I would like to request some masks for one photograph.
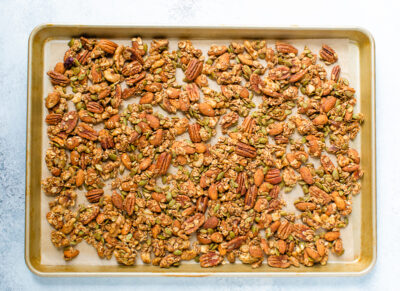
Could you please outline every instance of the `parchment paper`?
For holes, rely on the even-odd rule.
[[[64,262],[62,250],[57,249],[51,242],[50,234],[53,229],[47,221],[45,216],[49,209],[48,203],[54,199],[45,195],[42,190],[41,201],[41,263],[48,265],[116,265],[117,263],[114,257],[110,260],[98,258],[96,249],[83,241],[77,247],[80,251],[79,256],[69,262]],[[318,53],[322,44],[327,44],[336,50],[339,56],[338,64],[341,68],[341,76],[348,79],[352,87],[356,89],[356,97],[359,101],[360,96],[358,95],[360,78],[359,69],[359,51],[356,44],[347,39],[318,39],[300,40],[296,39],[287,41],[297,47],[300,53],[306,44],[314,53]],[[360,256],[361,240],[360,226],[361,225],[360,195],[353,197],[353,211],[349,218],[349,225],[341,230],[341,235],[345,251],[341,257],[330,254],[328,263],[346,263],[356,260]],[[44,55],[44,72],[43,79],[44,97],[53,90],[48,77],[45,73],[53,68],[56,63],[62,61],[65,52],[68,48],[67,44],[69,40],[65,39],[61,40],[50,40],[45,44]],[[304,194],[298,184],[290,193],[281,193],[287,204],[287,210],[297,212],[292,202]],[[42,151],[42,166],[41,179],[51,176],[44,161],[45,153],[49,145],[49,141],[46,132],[47,126],[43,126]],[[205,56],[211,44],[222,44],[229,45],[230,40],[191,40],[196,48],[201,48]],[[76,204],[88,204],[83,191],[77,190],[78,196]],[[352,143],[351,146],[359,151],[361,156],[360,138],[362,131]],[[177,49],[177,39],[170,39],[169,51]],[[131,98],[124,102],[123,106],[138,102],[138,98]],[[177,73],[177,79],[182,85],[183,72],[178,68]],[[130,45],[130,40],[113,40],[119,44]],[[209,80],[210,87],[216,90],[220,90],[216,83]],[[252,100],[258,105],[262,98],[256,95]],[[274,47],[275,40],[267,40],[267,46]],[[47,112],[43,101],[43,124]],[[168,114],[159,107],[154,110],[168,116]],[[105,188],[105,194],[111,195],[109,184]],[[189,139],[188,134],[179,137],[179,139]],[[218,135],[211,140],[213,144],[220,135],[220,130]],[[151,38],[143,40],[150,46]],[[327,67],[328,75],[333,66]],[[137,264],[142,264],[138,255]],[[358,112],[359,108],[357,104],[354,112]],[[183,262],[188,265],[195,262]]]

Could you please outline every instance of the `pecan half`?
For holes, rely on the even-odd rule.
[[[276,168],[268,170],[268,171],[265,178],[266,181],[272,184],[279,184],[282,180],[282,178],[280,174],[280,170]]]
[[[324,205],[329,203],[332,199],[330,195],[316,186],[312,186],[309,188],[309,192],[312,197],[316,198],[316,202]]]
[[[206,196],[202,196],[197,199],[196,208],[197,211],[203,213],[205,213],[207,209],[208,203],[208,197]]]
[[[114,54],[115,51],[118,46],[117,44],[109,40],[103,39],[101,39],[98,43],[97,45],[105,52],[109,54]]]
[[[98,136],[98,135],[97,131],[87,124],[83,123],[80,123],[77,128],[77,133],[80,137],[88,139],[93,141],[97,140]]]
[[[77,55],[76,59],[80,64],[85,65],[88,63],[91,58],[91,54],[89,50],[83,50]]]
[[[220,122],[221,126],[223,129],[227,129],[231,127],[237,123],[239,119],[239,114],[238,114],[235,112],[229,112],[222,117]]]
[[[262,86],[262,81],[259,75],[257,74],[251,74],[250,77],[250,87],[255,93],[260,94],[261,94],[261,91],[260,86]]]
[[[288,220],[284,219],[283,220],[280,225],[277,231],[277,237],[283,240],[286,240],[292,232],[293,230],[293,225]]]
[[[125,81],[128,86],[132,86],[140,81],[145,78],[146,74],[146,72],[144,71],[140,72],[142,73],[136,74],[126,79],[125,80]]]
[[[71,133],[75,128],[78,122],[78,113],[75,111],[71,111],[67,113],[66,113],[63,118],[60,124],[60,128],[67,133]]]
[[[91,101],[87,103],[86,108],[89,112],[96,113],[100,114],[100,113],[104,112],[104,107],[99,104],[98,102]]]
[[[114,147],[114,143],[113,138],[108,131],[109,130],[103,129],[99,131],[99,135],[98,138],[101,145],[103,149],[109,149]]]
[[[204,224],[205,220],[204,214],[198,212],[193,216],[192,216],[185,220],[182,224],[182,229],[184,230],[185,234],[189,235],[195,232]]]
[[[213,267],[218,265],[222,263],[223,259],[224,258],[217,253],[215,252],[209,252],[200,256],[199,260],[200,262],[200,266],[205,268],[209,267]]]
[[[327,155],[321,155],[320,160],[321,164],[325,171],[331,173],[335,170],[335,166],[331,160]]]
[[[92,81],[94,84],[99,83],[102,81],[102,73],[99,66],[95,64],[93,64],[91,68],[91,77]]]
[[[96,122],[96,118],[92,115],[94,114],[89,113],[89,111],[82,109],[78,112],[79,118],[82,122],[95,124]]]
[[[246,193],[247,189],[247,174],[244,172],[240,172],[237,176],[236,182],[238,185],[237,190],[237,194],[244,195]]]
[[[133,96],[137,91],[137,87],[132,87],[128,88],[125,88],[122,93],[121,98],[124,99],[124,100],[129,98]],[[140,104],[144,104],[141,99]],[[148,102],[151,103],[151,102],[152,101]],[[151,92],[150,94],[152,94]]]
[[[201,74],[203,67],[203,62],[202,62],[195,58],[192,58],[189,63],[185,72],[186,79],[189,81],[193,81],[195,79]]]
[[[200,132],[201,126],[197,123],[193,123],[195,124],[190,124],[188,128],[188,131],[191,141],[195,143],[198,143],[202,141],[200,134]]]
[[[302,70],[290,76],[289,81],[291,83],[297,82],[301,80],[305,75],[307,72],[307,70]]]
[[[149,84],[144,87],[144,88],[146,91],[154,93],[159,92],[162,90],[162,84],[160,83],[151,83],[153,84]]]
[[[321,46],[323,47],[322,48],[319,53],[320,54],[320,58],[327,64],[331,64],[336,62],[338,59],[337,53],[332,48],[325,44]]]
[[[134,194],[135,193],[129,193],[125,198],[123,202],[123,208],[127,213],[128,215],[132,215],[135,209],[135,206],[136,198]]]
[[[254,126],[255,126],[256,122],[252,117],[248,116],[243,121],[242,126],[241,124],[241,129],[242,129],[244,133],[248,133],[250,135],[252,134]]]
[[[97,205],[91,205],[87,207],[81,212],[80,211],[79,220],[83,225],[86,225],[94,219],[96,218],[100,211],[100,207]]]
[[[158,157],[155,168],[155,170],[159,175],[163,175],[166,174],[167,171],[171,162],[172,156],[170,153],[164,152]]]
[[[253,208],[255,204],[257,197],[258,193],[258,189],[257,186],[254,185],[250,187],[247,192],[244,201],[244,210],[248,210]]]
[[[45,119],[45,122],[50,125],[56,125],[61,122],[62,118],[62,116],[61,114],[51,113],[47,115]]]
[[[339,65],[335,65],[332,69],[331,74],[331,80],[335,81],[336,83],[339,79],[339,75],[340,76],[341,69]]]
[[[268,75],[268,77],[272,80],[284,80],[289,78],[291,74],[290,71],[290,69],[286,66],[280,66],[269,70]]]
[[[238,142],[237,147],[236,145],[235,152],[239,155],[245,157],[251,158],[255,158],[257,155],[257,153],[256,148],[250,145],[240,142]]]
[[[67,86],[70,82],[69,78],[62,74],[54,71],[50,71],[46,73],[50,78],[51,83],[54,85]]]
[[[287,43],[277,41],[275,44],[276,50],[280,53],[292,53],[296,55],[297,55],[298,51],[295,47]]]
[[[125,49],[124,56],[128,59],[139,62],[139,63],[143,65],[144,63],[144,61],[140,52],[138,49],[128,47],[126,48]]]
[[[141,72],[142,70],[142,65],[137,61],[132,61],[134,62],[126,63],[123,67],[121,73],[126,77],[132,76]]]
[[[86,196],[87,200],[92,203],[98,203],[101,197],[104,193],[104,190],[100,189],[93,189],[89,191],[88,191],[85,196]]]
[[[186,90],[190,101],[193,102],[197,102],[200,98],[200,92],[198,87],[195,83],[191,83],[186,85]]]
[[[279,268],[286,268],[290,267],[291,264],[287,255],[279,255],[281,256],[274,255],[270,255],[267,260],[268,265],[272,267]]]
[[[246,240],[246,236],[240,236],[233,239],[226,244],[226,248],[227,252],[229,252],[239,248]]]

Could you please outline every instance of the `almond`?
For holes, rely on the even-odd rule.
[[[212,183],[208,190],[208,195],[211,200],[217,200],[218,198],[218,196],[217,185],[213,183],[213,185]]]
[[[206,116],[213,117],[215,116],[215,112],[211,105],[207,103],[200,103],[198,106],[199,110],[201,114]]]
[[[257,169],[254,175],[254,182],[257,187],[258,187],[262,184],[264,180],[264,175],[263,170],[264,169],[260,168],[258,169]]]
[[[322,99],[321,106],[322,110],[326,113],[327,113],[332,109],[334,108],[337,99],[333,96],[329,96],[327,97]]]
[[[339,238],[340,236],[340,232],[338,231],[331,231],[333,232],[329,232],[325,233],[324,237],[325,239],[326,240],[330,242],[335,240]]]

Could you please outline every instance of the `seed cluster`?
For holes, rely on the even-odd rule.
[[[352,208],[352,196],[360,192],[361,171],[359,153],[349,145],[359,131],[364,115],[353,112],[356,103],[355,92],[346,79],[340,77],[340,66],[334,65],[329,77],[325,67],[338,61],[338,54],[330,47],[323,44],[318,58],[307,46],[302,52],[288,43],[276,42],[274,50],[264,40],[233,42],[226,46],[211,45],[206,56],[189,41],[179,41],[177,50],[169,51],[169,40],[153,40],[149,48],[140,37],[133,38],[130,46],[120,45],[110,40],[81,38],[70,40],[63,62],[58,63],[48,74],[54,90],[45,98],[47,131],[50,143],[44,159],[51,175],[42,181],[44,194],[55,197],[46,218],[52,226],[51,240],[56,247],[63,249],[65,261],[78,256],[77,244],[84,241],[96,248],[99,257],[110,259],[114,256],[120,264],[135,265],[138,254],[144,263],[165,267],[178,266],[182,261],[195,259],[203,267],[211,267],[237,260],[257,268],[266,260],[268,266],[282,268],[302,265],[327,264],[329,252],[339,256],[344,252],[340,230],[347,225]],[[287,212],[285,197],[296,185],[300,185],[303,193],[294,204],[296,212]],[[88,204],[76,206],[77,189],[84,190]],[[176,80],[176,70],[182,70],[185,75],[184,81]],[[210,141],[218,132],[223,134],[215,141]],[[106,181],[111,183],[111,191],[105,190]],[[218,90],[210,89],[209,82],[217,85]]]

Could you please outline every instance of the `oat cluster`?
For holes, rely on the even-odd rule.
[[[306,47],[299,53],[297,48],[285,42],[276,42],[274,48],[262,40],[233,42],[226,46],[211,45],[206,56],[188,40],[179,42],[177,47],[170,51],[168,39],[153,40],[149,46],[139,37],[133,38],[130,46],[119,45],[111,40],[79,38],[70,41],[63,60],[47,73],[54,89],[45,99],[47,131],[50,143],[44,160],[52,175],[42,181],[44,194],[55,197],[46,218],[53,228],[50,239],[56,247],[63,249],[65,260],[71,260],[79,254],[78,243],[85,241],[96,249],[99,257],[109,259],[114,256],[121,265],[134,265],[140,257],[143,262],[165,268],[178,265],[184,260],[195,260],[204,268],[238,260],[255,268],[261,266],[265,258],[268,266],[282,268],[302,265],[327,264],[329,252],[339,256],[344,252],[340,230],[346,226],[352,209],[352,196],[359,193],[362,174],[359,153],[349,145],[359,131],[364,115],[353,112],[356,103],[355,92],[346,79],[340,77],[340,66],[333,66],[329,75],[325,68],[339,60],[336,51],[324,44],[318,56]],[[285,199],[298,183],[301,196],[294,204],[294,213],[287,210]],[[77,195],[86,195],[86,205],[76,205]],[[176,80],[176,70],[183,70],[184,80]],[[219,131],[223,135],[215,141],[210,141]],[[218,90],[211,89],[208,82],[217,84]],[[111,190],[104,188],[108,180]]]

